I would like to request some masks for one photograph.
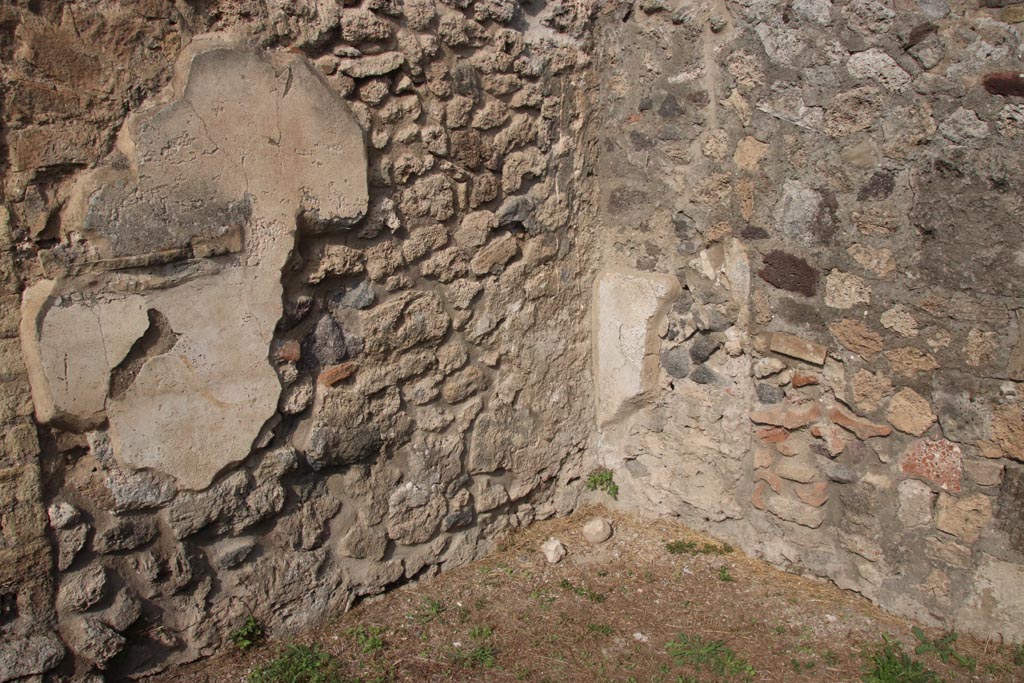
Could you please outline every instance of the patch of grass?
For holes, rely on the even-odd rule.
[[[614,482],[612,470],[607,469],[598,469],[590,474],[585,483],[586,488],[591,491],[598,490],[603,491],[616,500],[619,492],[618,485]]]
[[[384,641],[382,637],[382,630],[377,627],[367,627],[360,625],[349,630],[349,634],[353,636],[359,645],[364,653],[371,653],[383,649],[384,645]]]
[[[588,623],[587,628],[589,632],[595,633],[607,636],[611,636],[613,632],[612,626],[607,625],[592,623]]]
[[[421,608],[416,612],[411,615],[415,620],[421,623],[428,623],[435,620],[443,621],[442,616],[446,609],[441,603],[430,597],[425,597]]]
[[[720,676],[752,680],[756,673],[755,669],[745,660],[741,658],[721,640],[705,640],[698,636],[690,636],[681,632],[674,640],[666,644],[666,649],[670,656],[678,663],[704,668]]]
[[[345,683],[339,669],[339,661],[331,655],[320,650],[318,646],[289,645],[281,655],[267,664],[253,671],[248,678],[248,683]]]
[[[975,658],[958,652],[953,645],[959,636],[955,631],[944,634],[941,638],[934,640],[928,638],[921,628],[914,626],[912,632],[915,638],[919,641],[919,645],[915,648],[915,654],[935,653],[943,663],[948,663],[951,658],[962,667],[972,672],[976,671],[977,663]]]
[[[493,635],[493,630],[488,626],[479,626],[470,630],[470,639],[476,643],[470,648],[457,648],[452,656],[455,663],[466,668],[494,668],[497,664],[497,651],[490,641]]]
[[[666,543],[666,549],[670,554],[717,555],[725,555],[733,552],[734,548],[727,543],[719,545],[711,543],[707,543],[699,544],[694,541],[684,541],[679,540]]]
[[[241,650],[247,650],[261,643],[265,637],[265,631],[263,627],[256,618],[250,615],[246,620],[243,625],[231,633],[229,637],[235,646]]]
[[[592,591],[584,587],[575,586],[567,579],[562,579],[559,586],[564,590],[572,592],[577,595],[584,597],[596,603],[601,603],[605,601],[607,596],[603,594]]]
[[[900,643],[892,639],[884,633],[882,645],[869,654],[869,662],[862,676],[863,683],[941,683],[941,678],[934,672],[904,652]]]
[[[735,578],[730,574],[727,567],[723,566],[719,568],[717,576],[720,581],[727,582],[734,582]]]
[[[1013,664],[1019,667],[1024,666],[1024,644],[1019,644],[1015,646],[1012,657]]]

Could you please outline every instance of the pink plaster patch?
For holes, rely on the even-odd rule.
[[[904,453],[901,468],[904,473],[933,483],[950,493],[957,493],[961,492],[962,466],[962,451],[958,445],[945,439],[935,441],[924,439],[916,442]]]

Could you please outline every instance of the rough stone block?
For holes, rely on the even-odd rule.
[[[805,340],[793,335],[778,332],[771,335],[770,350],[774,352],[796,358],[817,365],[823,365],[827,354],[827,348],[819,344]]]

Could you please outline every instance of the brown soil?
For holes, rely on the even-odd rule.
[[[715,681],[804,682],[860,681],[870,653],[881,646],[883,634],[891,634],[912,657],[947,681],[1007,682],[1024,680],[1024,666],[1013,661],[1014,649],[961,636],[953,645],[968,667],[932,652],[912,654],[919,641],[911,633],[912,623],[883,613],[864,599],[823,582],[785,573],[671,521],[643,520],[601,510],[615,525],[614,537],[602,545],[589,545],[579,532],[589,513],[537,524],[509,537],[494,556],[433,578],[412,583],[293,638],[288,643],[315,644],[340,659],[346,682],[472,681],[710,683]],[[278,657],[286,643],[274,641],[244,652],[230,651],[206,661],[149,679],[149,683],[203,683],[244,682],[251,671]],[[679,634],[720,642],[754,669],[753,677],[714,671],[713,664],[679,663],[665,649]],[[563,541],[571,554],[558,565],[548,565],[538,548],[551,535]],[[359,630],[370,635],[378,628],[384,646],[360,645]],[[939,639],[943,633],[925,628],[928,639]],[[665,545],[677,541],[675,555]]]

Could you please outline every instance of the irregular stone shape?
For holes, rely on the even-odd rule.
[[[442,398],[449,404],[459,403],[487,386],[487,377],[479,367],[470,366],[457,372],[447,379],[441,391]]]
[[[824,299],[826,306],[839,309],[848,309],[861,304],[870,304],[871,296],[870,289],[866,283],[858,276],[833,269],[826,278],[825,294]]]
[[[782,251],[774,250],[764,256],[764,267],[757,273],[763,280],[776,287],[788,291],[795,292],[807,297],[816,295],[819,272],[814,268],[803,258]]]
[[[886,397],[890,396],[894,390],[893,382],[887,377],[881,374],[876,374],[861,368],[851,379],[851,386],[856,407],[864,411],[872,411],[878,408]]]
[[[811,528],[818,528],[824,522],[825,512],[823,507],[817,507],[779,495],[770,497],[766,506],[768,511],[781,519]]]
[[[984,638],[1000,638],[1005,642],[1018,643],[1024,640],[1024,593],[1019,589],[1024,583],[1024,567],[985,555],[974,575],[971,593],[956,615],[957,623],[960,627]]]
[[[547,562],[551,564],[557,564],[563,560],[567,553],[565,546],[561,541],[555,538],[550,538],[542,545],[541,550],[544,555]]]
[[[847,63],[847,70],[854,79],[871,79],[877,81],[890,90],[900,92],[911,82],[911,76],[899,66],[893,58],[880,49],[874,48],[851,55]]]
[[[89,525],[83,523],[72,527],[56,531],[58,549],[57,558],[57,566],[60,571],[64,571],[68,569],[87,542],[90,529]]]
[[[884,341],[880,334],[872,330],[859,321],[846,319],[829,324],[829,328],[833,335],[844,347],[866,359],[870,359],[881,351],[884,345]]]
[[[605,271],[597,276],[593,293],[595,394],[598,424],[604,425],[618,418],[657,383],[660,345],[659,332],[670,304],[679,296],[680,286],[675,277],[634,271]]]
[[[409,481],[398,487],[392,494],[388,502],[387,533],[390,538],[403,545],[415,545],[428,541],[438,529],[447,509],[445,499],[437,492]]]
[[[660,358],[661,364],[669,375],[674,378],[679,379],[686,377],[690,370],[690,360],[685,346],[676,346],[661,352]]]
[[[775,404],[780,402],[785,398],[785,393],[783,389],[775,385],[764,383],[758,383],[755,387],[755,392],[759,403],[766,404]]]
[[[749,413],[751,421],[760,424],[770,424],[792,430],[811,424],[821,418],[822,413],[820,405],[816,402],[810,402],[797,405],[787,404],[776,405]]]
[[[971,566],[972,558],[971,549],[950,538],[928,537],[925,543],[925,551],[927,556],[933,559],[958,568],[966,568]]]
[[[771,351],[799,359],[817,365],[823,365],[827,354],[827,348],[819,344],[805,340],[790,334],[776,332],[771,335],[770,346]]]
[[[982,531],[992,519],[992,503],[990,498],[983,494],[977,494],[960,498],[941,493],[938,503],[936,517],[936,524],[937,528],[955,536],[967,543],[972,544],[979,539]]]
[[[282,312],[280,272],[293,247],[297,214],[305,230],[318,231],[359,221],[367,209],[366,158],[361,131],[345,104],[303,59],[283,52],[273,55],[201,38],[182,55],[169,99],[132,115],[122,132],[120,154],[131,163],[112,163],[85,175],[74,188],[62,225],[82,236],[80,252],[65,254],[69,273],[85,262],[102,269],[161,263],[182,258],[199,259],[175,270],[39,283],[26,294],[23,305],[22,342],[40,417],[91,426],[107,415],[115,455],[127,467],[153,469],[174,476],[182,488],[203,489],[225,467],[247,456],[265,421],[275,413],[281,385],[267,358],[271,337]],[[234,261],[215,264],[203,258],[240,250]],[[222,233],[243,227],[242,241]],[[61,329],[77,329],[75,337],[58,334]]]
[[[475,275],[496,274],[501,273],[508,262],[512,260],[519,252],[517,240],[509,233],[493,240],[477,252],[470,263],[470,269]]]
[[[613,530],[612,526],[609,521],[603,518],[593,518],[585,523],[582,530],[583,535],[586,540],[591,543],[597,544],[605,542],[612,536]]]
[[[143,610],[140,602],[127,587],[118,592],[110,606],[103,610],[100,614],[101,621],[116,631],[121,632],[126,630],[139,619]]]
[[[989,460],[966,460],[964,463],[964,470],[970,480],[980,486],[996,486],[1000,484],[1002,480],[1004,470],[1004,466],[1001,462]]]
[[[26,638],[6,640],[0,651],[0,683],[16,680],[30,680],[29,677],[45,673],[56,666],[64,658],[65,652],[64,645],[54,636],[36,636]]]
[[[387,74],[401,67],[405,60],[404,56],[398,52],[386,52],[377,55],[367,56],[354,59],[342,59],[338,66],[338,70],[354,78],[365,78]]]
[[[1015,402],[995,407],[990,418],[990,429],[989,442],[994,446],[996,451],[1007,457],[1020,461],[1024,461],[1024,403]]]
[[[156,536],[158,532],[154,517],[137,516],[135,517],[111,517],[104,523],[97,521],[97,526],[92,543],[93,548],[97,553],[105,554],[135,549],[148,542]]]
[[[86,661],[94,665],[101,670],[105,668],[108,662],[124,648],[126,639],[108,626],[97,619],[92,617],[75,617],[61,622],[60,631],[64,640],[72,651]]]
[[[886,425],[875,424],[851,413],[837,405],[832,407],[828,413],[829,420],[853,433],[861,440],[875,437],[886,436],[892,433],[892,428]]]
[[[963,458],[961,449],[958,445],[945,439],[935,440],[924,439],[913,443],[902,456],[901,470],[905,473],[934,483],[949,493],[959,493],[961,489]]]
[[[94,565],[80,571],[67,574],[62,577],[56,600],[57,611],[63,614],[71,612],[82,612],[98,602],[103,597],[106,584],[106,571],[101,565]]]
[[[801,484],[794,486],[794,490],[797,496],[803,503],[817,507],[823,506],[829,499],[829,482],[815,482],[817,483]]]
[[[812,435],[823,440],[831,456],[835,457],[842,453],[845,449],[846,445],[842,430],[834,425],[816,425],[810,429]]]
[[[806,453],[790,457],[785,457],[781,459],[776,463],[774,471],[778,476],[788,480],[803,483],[810,483],[819,477],[819,471],[815,464],[813,457]]]
[[[52,528],[57,529],[65,529],[78,522],[81,516],[79,511],[75,507],[68,503],[64,502],[57,502],[50,505],[47,510],[49,520]]]
[[[382,303],[366,312],[363,322],[363,329],[367,352],[372,354],[395,350],[404,350],[423,342],[440,340],[448,330],[450,320],[439,297],[431,292],[404,292],[393,299]]]
[[[899,483],[898,488],[899,501],[898,512],[898,519],[904,527],[930,526],[932,522],[933,512],[936,495],[926,483],[912,479],[908,479]]]
[[[473,496],[475,503],[475,507],[478,512],[487,512],[495,509],[509,502],[509,497],[508,492],[503,485],[487,480],[481,482],[479,479],[474,481],[473,490]]]
[[[899,430],[920,437],[938,419],[932,411],[929,402],[910,388],[904,388],[891,399],[886,416],[888,421]]]

